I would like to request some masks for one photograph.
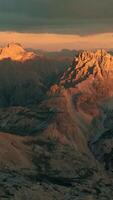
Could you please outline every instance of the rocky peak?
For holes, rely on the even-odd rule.
[[[96,52],[90,51],[84,51],[79,53],[78,56],[75,57],[72,63],[67,70],[63,75],[60,80],[60,84],[65,86],[74,85],[88,79],[92,80],[96,78],[101,79],[110,78],[108,77],[113,77],[113,56],[112,56],[104,50],[97,50]]]
[[[16,43],[11,43],[6,46],[7,47],[0,48],[0,60],[6,59],[10,58],[11,60],[20,61],[24,61],[36,58],[37,55],[35,53],[31,52],[27,52],[21,45],[22,44]]]

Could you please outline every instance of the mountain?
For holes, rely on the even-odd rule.
[[[53,85],[50,90],[50,95],[58,95],[62,96],[65,100],[65,108],[61,108],[66,111],[64,112],[68,111],[71,117],[74,121],[74,125],[76,128],[76,134],[72,134],[72,130],[67,136],[73,141],[78,148],[80,148],[80,144],[78,142],[78,137],[81,142],[85,135],[85,141],[89,146],[96,157],[103,162],[106,160],[103,161],[104,154],[106,155],[107,153],[111,154],[113,146],[112,142],[113,136],[112,132],[113,128],[112,121],[113,123],[113,114],[112,116],[113,108],[113,56],[108,53],[104,50],[99,50],[95,52],[85,51],[78,54],[74,59],[72,63],[63,74],[59,80],[59,85]],[[113,168],[113,164],[112,167],[110,166],[111,171]],[[112,158],[109,159],[111,163]],[[66,133],[69,131],[66,129]],[[82,133],[82,139],[80,137]],[[83,147],[84,142],[81,146]],[[68,125],[69,118],[67,122]],[[62,115],[62,119],[64,118]]]
[[[56,58],[60,60],[67,59],[71,60],[69,61],[71,62],[73,58],[78,52],[77,50],[61,49],[63,50],[57,51],[46,51],[39,49],[35,49],[29,48],[26,50],[31,51],[32,51],[41,56],[43,55],[44,56],[48,58]]]
[[[6,46],[7,47],[0,48],[0,60],[7,59],[9,58],[10,59],[14,61],[19,61],[23,62],[27,60],[31,60],[37,58],[38,56],[33,52],[29,52],[23,49],[23,48],[20,44],[16,43],[11,43]]]
[[[28,56],[33,54],[25,50],[19,45],[15,44],[10,44],[9,47],[4,48],[2,49],[8,57],[9,57],[10,54],[10,58],[5,58],[3,60],[3,56],[2,55],[2,60],[0,60],[0,107],[13,106],[17,105],[21,106],[31,104],[35,104],[40,102],[45,97],[48,90],[51,85],[58,82],[57,81],[59,76],[70,62],[67,58],[62,60],[63,59],[60,60],[56,58],[48,58],[44,56],[39,56],[33,57]],[[13,59],[18,59],[17,58],[21,60],[15,60]],[[16,57],[13,56],[16,55]]]
[[[52,94],[59,93],[57,94],[62,94],[69,93],[73,102],[74,102],[76,108],[86,115],[87,113],[87,118],[89,119],[96,115],[98,115],[98,112],[104,103],[105,101],[109,101],[110,97],[111,99],[113,95],[113,87],[112,83],[113,79],[113,58],[110,54],[103,50],[99,50],[95,52],[84,51],[78,54],[74,59],[72,63],[67,69],[61,76],[59,80],[59,84],[51,86],[50,93]]]
[[[49,75],[46,76],[47,72],[45,66],[49,65],[55,66],[55,62],[46,60],[40,60],[42,72],[39,76],[44,78],[43,82],[47,87],[44,98],[38,103],[37,102],[28,104],[24,100],[24,104],[18,103],[8,104],[1,106],[0,111],[0,171],[1,178],[0,181],[0,198],[7,198],[12,200],[21,199],[21,200],[36,199],[41,200],[45,198],[48,200],[57,200],[61,199],[70,200],[113,200],[113,194],[113,145],[113,88],[112,84],[113,76],[112,70],[113,66],[113,58],[110,54],[103,50],[99,50],[95,52],[83,51],[78,53],[73,60],[71,66],[67,64],[55,74],[48,67]],[[20,90],[16,89],[16,99],[21,99],[24,93],[24,86],[27,91],[23,97],[31,100],[34,96],[32,92],[34,87],[30,84],[36,82],[34,72],[36,72],[37,61],[32,75],[32,79],[27,89],[28,81],[26,77],[27,83],[23,82]],[[8,89],[7,94],[1,89],[1,94],[6,100],[10,97],[12,101],[12,96],[15,92],[15,86],[12,91]],[[31,77],[31,66],[27,61],[26,68],[30,72],[28,77]],[[25,74],[23,63],[20,63],[19,67]],[[34,92],[39,92],[38,84],[36,84]],[[5,68],[5,75],[6,73],[9,68]],[[51,76],[51,84],[48,83]],[[19,86],[22,81],[19,81]]]
[[[99,50],[95,52],[82,51],[79,55],[75,57],[72,64],[63,75],[61,78],[61,82],[60,83],[64,85],[69,84],[75,85],[86,80],[88,80],[92,82],[96,77],[96,79],[105,80],[113,77],[113,57],[104,50]]]

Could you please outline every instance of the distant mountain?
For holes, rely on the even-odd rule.
[[[71,59],[72,60],[74,56],[78,54],[78,51],[76,50],[63,49],[59,51],[46,51],[39,49],[35,49],[29,48],[25,50],[30,51],[32,51],[41,56],[44,56],[48,58],[56,58],[60,60],[61,58],[62,60],[67,58],[68,60],[69,58],[71,63]]]
[[[7,47],[0,48],[0,60],[6,59],[10,59],[14,61],[21,61],[23,62],[27,60],[31,60],[36,58],[37,57],[39,56],[37,55],[33,52],[29,52],[24,49],[20,44],[16,43],[11,43],[6,46]]]

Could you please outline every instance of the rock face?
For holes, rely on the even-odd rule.
[[[113,57],[104,50],[99,50],[95,52],[85,51],[84,51],[78,54],[74,59],[72,63],[60,78],[58,86],[55,86],[57,85],[51,87],[51,94],[53,90],[53,95],[55,90],[57,87],[56,93],[59,93],[59,90],[62,94],[67,92],[71,97],[73,103],[74,101],[74,105],[78,110],[79,112],[82,111],[82,115],[84,113],[85,118],[90,119],[92,120],[94,116],[98,116],[100,111],[100,104],[102,107],[104,99],[111,98],[113,95],[113,87],[112,83],[113,79]]]
[[[98,50],[96,53],[87,51],[82,52],[74,59],[72,64],[63,75],[61,78],[60,82],[61,86],[62,84],[66,86],[66,85],[68,86],[70,84],[74,85],[86,80],[87,79],[94,80],[94,78],[103,79],[101,80],[106,79],[109,77],[113,78],[113,57],[105,51],[103,50]]]
[[[0,60],[6,59],[10,58],[9,59],[16,61],[24,61],[33,59],[37,57],[37,55],[35,53],[31,52],[29,52],[25,51],[21,45],[17,43],[11,43],[9,44],[5,47],[4,48],[0,48]]]

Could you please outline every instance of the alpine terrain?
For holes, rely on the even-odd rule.
[[[48,58],[44,55],[38,55],[23,49],[19,44],[11,44],[0,50],[0,69],[2,74],[0,88],[0,180],[0,199],[3,200],[9,199],[14,200],[79,200],[113,200],[113,83],[113,56],[104,50],[90,51],[80,51],[73,59],[69,66],[69,59]],[[9,89],[6,91],[7,85]]]

